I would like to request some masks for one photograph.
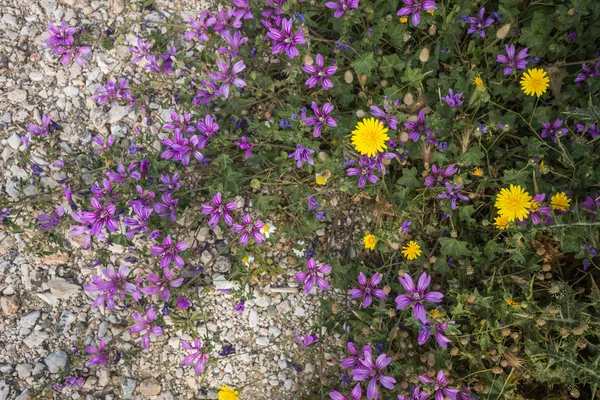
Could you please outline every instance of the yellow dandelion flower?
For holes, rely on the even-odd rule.
[[[225,386],[221,386],[219,389],[218,396],[218,400],[239,400],[238,396],[238,391],[234,390],[228,386],[226,384]]]
[[[549,78],[546,72],[542,69],[532,68],[523,73],[523,76],[520,82],[522,91],[527,95],[539,97],[546,92],[549,86]]]
[[[502,230],[504,230],[508,228],[510,224],[510,223],[507,217],[499,216],[495,218],[495,222],[494,222],[497,229]]]
[[[406,24],[408,21],[408,17],[402,17],[399,19],[402,24]]]
[[[549,168],[545,165],[544,161],[542,160],[539,165],[540,172],[544,173],[542,174],[549,172]]]
[[[496,199],[495,206],[498,210],[499,215],[507,218],[509,222],[513,222],[516,218],[520,221],[524,220],[529,214],[529,209],[531,205],[532,196],[520,186],[516,186],[511,184],[509,188],[502,188]]]
[[[352,134],[352,143],[354,144],[356,151],[362,155],[366,155],[370,157],[374,156],[379,152],[383,152],[387,147],[384,142],[390,139],[386,133],[389,129],[384,127],[382,123],[374,118],[364,118],[362,121],[358,122],[356,127]]]
[[[460,176],[456,178],[456,182],[459,184],[461,184],[463,181],[462,176],[461,178]]]
[[[473,175],[477,177],[482,177],[484,174],[483,169],[479,167],[478,167],[474,170]]]
[[[550,203],[551,207],[555,210],[562,211],[566,211],[569,209],[570,205],[571,199],[568,198],[565,192],[560,192],[553,195],[550,199]]]
[[[418,244],[414,241],[410,241],[407,246],[403,247],[402,250],[402,254],[409,260],[413,260],[420,256],[422,252],[419,244]]]
[[[432,15],[434,15],[435,11],[436,10],[427,10],[427,14],[428,13]]]
[[[483,81],[480,75],[479,75],[473,80],[473,84],[474,82],[476,86],[480,86],[483,85]]]
[[[363,239],[365,248],[370,250],[374,250],[377,241],[376,237],[372,234],[366,234]]]
[[[519,303],[515,301],[510,298],[505,299],[505,300],[508,305],[512,307],[519,307]]]
[[[316,183],[319,185],[325,185],[327,181],[327,179],[322,175],[317,175],[316,178]]]
[[[436,309],[434,309],[430,311],[431,318],[438,319],[441,315],[440,311]]]

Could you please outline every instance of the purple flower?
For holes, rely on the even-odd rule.
[[[162,269],[163,279],[160,279],[156,274],[152,273],[147,277],[148,281],[155,285],[146,287],[140,289],[140,291],[147,295],[153,295],[159,293],[159,298],[165,302],[169,300],[170,296],[169,287],[178,287],[182,285],[184,279],[180,278],[174,279],[174,275],[173,271],[166,267]]]
[[[77,378],[74,376],[67,376],[65,380],[65,385],[62,385],[56,384],[52,386],[53,390],[62,390],[64,387],[79,388],[83,385],[84,381],[84,377]]]
[[[460,193],[459,191],[462,187],[462,182],[455,186],[453,186],[451,182],[444,182],[447,192],[438,195],[437,197],[438,199],[449,198],[452,210],[456,209],[457,198],[464,201],[468,201],[469,199],[468,197]]]
[[[379,178],[371,172],[377,167],[371,158],[365,156],[361,156],[359,160],[359,168],[350,167],[346,171],[348,176],[360,176],[358,183],[358,187],[361,188],[366,184],[367,180],[374,184],[374,183],[378,182]]]
[[[247,0],[233,0],[233,4],[239,9],[235,11],[235,15],[237,18],[248,19],[253,19],[252,10],[253,9],[249,7],[249,1]]]
[[[99,149],[95,149],[93,153],[96,155],[101,153],[103,152],[107,152],[113,144],[115,139],[116,138],[112,135],[108,135],[106,142],[101,136],[96,136],[92,138],[92,141],[100,147]]]
[[[429,11],[436,10],[437,8],[434,1],[426,0],[402,0],[406,6],[400,9],[397,13],[398,16],[404,16],[411,15],[412,24],[416,27],[420,23],[421,19],[420,15],[421,11]]]
[[[288,158],[294,158],[297,162],[297,168],[301,168],[304,162],[306,162],[310,165],[314,165],[314,162],[311,156],[314,152],[314,150],[305,147],[300,144],[296,144],[296,149],[294,153],[288,155]]]
[[[362,362],[364,359],[364,355],[367,350],[371,351],[369,346],[367,345],[362,348],[360,353],[353,342],[348,342],[347,347],[350,352],[355,357],[344,358],[342,361],[342,368],[350,368],[358,365],[359,367],[362,366]]]
[[[477,400],[477,397],[473,394],[471,392],[472,388],[468,387],[461,390],[458,396],[460,399],[461,400]]]
[[[163,186],[160,189],[161,192],[168,192],[172,193],[180,189],[181,185],[178,181],[179,177],[180,179],[180,174],[174,174],[171,176],[166,174],[164,175],[160,175],[160,180]]]
[[[369,281],[367,278],[361,271],[358,276],[358,283],[361,288],[355,289],[350,289],[348,293],[351,295],[352,299],[355,299],[359,297],[363,297],[362,307],[366,309],[372,304],[373,296],[382,299],[386,299],[387,295],[384,290],[374,288],[382,281],[382,275],[376,273]]]
[[[254,146],[254,143],[249,143],[246,136],[242,136],[241,141],[242,142],[236,142],[236,146],[238,146],[241,150],[245,150],[245,154],[246,158],[248,158],[252,157],[252,153],[251,151]]]
[[[434,319],[433,322],[427,320],[423,322],[419,321],[420,325],[418,340],[418,344],[421,345],[425,344],[429,339],[432,333],[434,333],[436,341],[440,347],[445,349],[449,346],[446,345],[452,341],[445,336],[448,323],[454,323],[454,321],[439,323]]]
[[[208,76],[215,81],[223,82],[218,90],[226,99],[229,97],[230,85],[242,88],[246,86],[246,82],[242,79],[236,76],[238,74],[242,72],[245,68],[244,62],[241,60],[237,61],[231,68],[231,72],[229,72],[230,66],[225,62],[217,60],[216,64],[217,64],[218,71],[213,72]]]
[[[40,214],[36,217],[40,223],[40,229],[47,230],[52,228],[58,225],[60,218],[65,214],[65,210],[63,206],[60,206],[56,208],[54,215]]]
[[[516,55],[515,52],[515,48],[514,44],[510,44],[505,46],[506,51],[507,55],[501,54],[497,54],[496,61],[499,63],[506,64],[506,67],[504,69],[504,75],[510,75],[514,69],[521,69],[526,70],[528,62],[527,58],[529,57],[528,48],[521,49]]]
[[[325,5],[328,8],[334,10],[334,18],[341,18],[345,13],[351,9],[357,9],[359,5],[359,0],[338,0],[338,2],[326,2]]]
[[[136,54],[136,58],[135,56],[132,61],[133,64],[137,64],[142,58],[146,58],[149,57],[149,53],[150,49],[152,46],[152,42],[143,42],[141,38],[137,38],[137,48],[133,47],[128,48],[131,53]]]
[[[102,241],[106,241],[106,236],[103,232],[95,233],[93,231],[93,225],[87,221],[89,220],[83,218],[81,212],[77,213],[71,213],[70,215],[75,221],[86,225],[82,226],[71,226],[71,235],[74,236],[86,235],[82,243],[82,247],[86,248],[90,247],[91,243],[92,236],[95,236],[98,240]]]
[[[96,211],[84,211],[79,213],[77,222],[80,222],[91,225],[91,233],[94,235],[99,235],[104,227],[110,232],[114,232],[118,227],[116,221],[117,217],[115,216],[116,210],[116,206],[108,201],[102,204],[93,196],[90,201],[92,208]]]
[[[134,301],[139,301],[142,297],[136,284],[126,281],[131,270],[125,265],[121,265],[116,273],[111,265],[104,270],[101,275],[96,275],[91,277],[92,281],[83,287],[86,292],[102,292],[95,299],[93,303],[93,307],[99,307],[106,303],[106,307],[111,310],[116,306],[115,297],[119,297],[123,302],[127,293],[131,294]],[[101,277],[104,276],[104,281]]]
[[[597,191],[592,199],[592,197],[591,196],[587,196],[585,200],[579,204],[587,211],[591,213],[590,217],[594,219],[596,218],[596,214],[600,211],[600,195]]]
[[[340,393],[336,391],[331,391],[329,394],[331,400],[359,400],[362,396],[362,389],[359,382],[354,387],[350,394],[349,398],[347,398]]]
[[[170,220],[174,222],[176,221],[176,215],[177,205],[179,201],[178,199],[171,199],[172,194],[171,192],[167,192],[161,195],[161,202],[154,202],[153,205],[154,211],[161,217],[170,216]]]
[[[422,392],[420,387],[415,387],[413,391],[413,394],[409,397],[401,396],[403,395],[398,395],[398,400],[424,400],[428,399],[431,395],[424,392]]]
[[[187,250],[188,247],[186,243],[182,241],[175,244],[169,234],[163,241],[162,246],[152,246],[151,250],[151,254],[157,256],[162,255],[162,258],[160,262],[160,267],[165,268],[169,266],[173,261],[177,267],[182,268],[184,267],[185,263],[182,257],[177,253]]]
[[[184,40],[194,40],[195,37],[200,43],[205,42],[209,40],[207,33],[209,27],[213,25],[215,21],[210,14],[206,11],[202,11],[197,19],[191,18],[189,19],[188,24],[192,29],[191,31],[187,31],[184,35]]]
[[[311,211],[316,209],[316,208],[320,207],[321,203],[320,203],[315,199],[313,195],[312,195],[307,198],[308,206],[307,211]]]
[[[314,335],[303,335],[301,336],[297,331],[296,335],[296,339],[299,344],[306,349],[308,347],[312,344],[318,342],[318,337]]]
[[[316,117],[305,118],[305,122],[307,126],[314,126],[313,133],[313,137],[317,137],[321,136],[322,129],[325,124],[331,127],[336,127],[337,124],[334,118],[330,116],[331,112],[333,111],[334,107],[331,103],[325,103],[321,110],[316,102],[312,102],[311,107]]]
[[[235,8],[229,6],[226,10],[222,10],[218,11],[216,17],[213,16],[211,19],[215,21],[213,28],[216,32],[222,34],[229,31],[230,28],[238,29],[242,27],[242,22],[239,17],[237,17],[235,12]]]
[[[328,282],[320,275],[325,275],[330,273],[332,269],[331,265],[325,264],[320,267],[318,269],[314,258],[310,258],[306,264],[307,272],[297,272],[295,276],[296,281],[303,282],[303,286],[304,292],[308,294],[312,289],[315,283],[324,291],[328,290],[329,286]]]
[[[452,400],[456,400],[456,397],[459,392],[459,389],[449,388],[446,387],[447,381],[445,376],[442,370],[440,370],[437,375],[435,381],[432,380],[425,376],[418,376],[419,380],[424,383],[428,383],[434,385],[435,392],[435,396],[436,400],[441,400],[445,396]]]
[[[471,25],[467,32],[468,34],[477,33],[483,38],[485,37],[485,28],[486,28],[494,23],[494,19],[492,16],[488,16],[485,20],[484,18],[485,8],[481,8],[477,17],[470,17],[469,21]]]
[[[233,35],[228,31],[224,32],[221,37],[228,43],[228,47],[219,47],[218,52],[222,55],[229,54],[230,59],[233,58],[238,57],[240,47],[249,41],[248,37],[242,37],[241,33],[237,30]]]
[[[295,45],[306,44],[306,40],[304,38],[302,27],[298,27],[298,33],[294,34],[293,31],[293,19],[281,19],[281,30],[273,27],[269,28],[269,31],[266,36],[274,40],[274,44],[272,54],[276,54],[282,51],[286,52],[287,56],[291,59],[299,55],[299,52]]]
[[[338,68],[337,66],[324,67],[324,59],[321,54],[317,54],[316,59],[316,65],[305,64],[302,68],[303,71],[312,75],[314,75],[306,80],[305,85],[312,89],[320,83],[324,90],[328,90],[332,88],[333,84],[329,77],[334,75]]]
[[[405,127],[410,130],[409,138],[414,142],[417,142],[422,134],[428,135],[427,134],[431,133],[431,129],[427,127],[428,123],[425,119],[425,114],[423,109],[419,111],[416,121],[411,121],[404,123]]]
[[[576,36],[576,32],[570,32],[567,38],[568,41],[571,41],[575,40]]]
[[[147,350],[150,346],[149,340],[149,336],[152,332],[153,335],[158,336],[163,333],[162,327],[153,324],[153,323],[157,316],[157,314],[154,308],[152,307],[146,309],[146,313],[145,317],[137,312],[133,312],[131,316],[137,324],[132,325],[129,330],[130,334],[135,334],[145,332],[142,338],[142,348]]]
[[[110,183],[117,182],[123,184],[125,183],[125,179],[129,177],[138,180],[142,177],[140,172],[135,170],[139,167],[139,163],[135,162],[130,163],[129,167],[126,170],[123,164],[119,162],[117,168],[117,172],[111,171],[106,171],[107,177]]]
[[[425,186],[429,187],[433,187],[437,185],[444,185],[451,182],[448,178],[455,174],[459,170],[452,163],[445,168],[438,167],[437,165],[433,164],[431,167],[431,171],[434,175],[429,175],[425,177]]]
[[[374,363],[373,361],[370,347],[364,351],[364,358],[362,362],[362,368],[357,368],[351,371],[350,373],[355,381],[362,381],[371,378],[367,387],[367,400],[377,400],[379,397],[378,381],[384,387],[390,390],[394,389],[396,382],[394,378],[384,375],[381,371],[392,361],[392,357],[387,357],[385,353],[379,355]]]
[[[201,88],[197,90],[196,95],[193,100],[192,103],[196,105],[201,105],[209,103],[212,100],[222,97],[222,94],[220,90],[220,86],[216,83],[211,81],[201,80],[200,83]]]
[[[257,244],[261,244],[265,239],[265,238],[261,232],[261,230],[264,224],[260,219],[254,223],[250,214],[245,214],[242,219],[243,224],[234,224],[232,231],[235,233],[242,233],[238,242],[244,246],[247,245],[251,234]]]
[[[177,304],[177,308],[183,309],[187,309],[191,307],[192,306],[192,302],[184,297],[178,297],[176,298]]]
[[[191,119],[191,114],[188,112],[186,112],[182,115],[178,115],[175,111],[171,110],[170,116],[171,122],[164,125],[162,128],[166,130],[173,131],[175,133],[179,133],[184,132],[190,135],[194,133],[196,129],[193,123],[190,123]]]
[[[544,193],[535,195],[532,199],[530,211],[529,215],[534,225],[540,224],[542,217],[547,224],[551,223],[552,219],[549,215],[551,214],[551,209],[548,205],[542,206],[541,204],[544,200],[546,195]],[[525,224],[526,219],[519,222]]]
[[[595,123],[590,125],[586,132],[585,125],[583,124],[579,123],[574,125],[579,133],[589,133],[592,137],[592,139],[596,139],[600,134],[600,125],[599,125]]]
[[[182,365],[188,366],[195,363],[194,372],[197,374],[204,372],[206,364],[208,361],[208,355],[204,353],[203,345],[201,340],[197,339],[191,344],[185,340],[181,340],[181,345],[184,349],[188,351],[192,351],[192,353],[185,357],[182,361]]]
[[[110,80],[105,86],[101,86],[96,89],[96,93],[91,97],[100,105],[106,103],[110,105],[115,106],[119,104],[118,100],[129,100],[130,102],[134,101],[130,90],[128,87],[128,83],[127,79],[122,78],[117,82]]]
[[[27,129],[30,134],[34,136],[41,136],[45,137],[54,133],[54,130],[59,126],[54,121],[44,114],[42,117],[43,128],[33,124],[28,124]]]
[[[391,129],[397,129],[397,125],[398,121],[391,113],[388,113],[389,107],[386,105],[384,105],[384,110],[376,106],[370,106],[371,114],[374,116],[378,118],[383,118],[385,123],[387,123]]]
[[[549,138],[555,143],[557,143],[557,133],[560,133],[560,136],[565,136],[568,132],[568,128],[560,128],[563,124],[563,120],[557,118],[553,123],[547,122],[542,123],[543,128],[541,133],[541,137],[545,139]]]
[[[600,60],[596,62],[596,63],[593,70],[586,65],[587,64],[582,64],[582,68],[583,72],[579,73],[576,78],[574,82],[578,85],[576,86],[581,86],[581,84],[589,79],[597,78],[600,77]]]
[[[94,355],[85,363],[87,367],[91,367],[99,364],[108,366],[107,344],[104,338],[101,338],[98,346],[86,346],[86,353],[89,355]]]
[[[426,312],[422,302],[440,303],[444,295],[439,292],[429,292],[425,294],[424,293],[430,283],[431,277],[424,271],[418,279],[417,287],[415,288],[413,280],[410,275],[406,274],[398,280],[409,294],[402,294],[396,297],[397,308],[398,310],[403,309],[412,304],[414,305],[413,312],[415,319],[422,322],[426,322]]]
[[[63,65],[68,65],[74,57],[77,64],[83,67],[85,64],[85,59],[81,56],[90,53],[90,48],[86,46],[76,46],[74,36],[77,32],[79,28],[71,27],[67,27],[67,22],[63,20],[60,27],[50,24],[47,27],[50,35],[46,42],[53,54],[62,56],[60,60]]]
[[[245,301],[244,299],[240,299],[239,303],[234,307],[234,311],[241,313],[243,313],[245,309]]]
[[[182,131],[175,131],[173,139],[167,137],[160,142],[168,148],[168,150],[166,150],[161,154],[161,158],[166,159],[172,159],[175,161],[181,161],[183,165],[188,166],[192,155],[201,162],[205,157],[198,151],[193,151],[193,144],[189,142],[191,140],[184,137]]]
[[[237,204],[233,201],[226,204],[223,204],[221,192],[217,192],[214,197],[213,195],[212,202],[213,205],[202,204],[202,213],[206,215],[211,215],[209,219],[208,224],[212,226],[216,226],[222,217],[226,224],[230,226],[233,225],[234,221],[229,212],[234,210],[237,208]]]
[[[411,221],[407,220],[405,220],[402,222],[401,229],[401,233],[404,234],[409,230],[411,225]]]
[[[454,109],[463,104],[462,98],[463,94],[464,93],[460,93],[454,94],[453,90],[451,88],[448,90],[448,94],[446,97],[442,97],[442,100],[446,102],[450,108]]]

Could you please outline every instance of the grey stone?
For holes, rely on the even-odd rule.
[[[8,374],[12,373],[14,369],[12,365],[10,364],[3,364],[5,365],[0,365],[0,373],[7,374]]]
[[[271,326],[270,326],[268,330],[268,334],[276,338],[280,336],[281,334],[281,330],[277,327],[273,325]]]
[[[62,351],[58,351],[47,356],[44,360],[44,362],[48,368],[50,373],[56,373],[60,371],[65,369],[66,365],[67,365],[68,357],[66,353]]]
[[[137,385],[137,381],[135,379],[131,379],[127,378],[123,383],[121,387],[123,395],[123,399],[132,399],[133,395],[134,392]]]
[[[108,115],[108,123],[113,124],[118,122],[124,118],[129,112],[127,108],[123,106],[114,106],[109,110]]]
[[[81,290],[80,286],[68,282],[62,278],[55,278],[48,283],[52,295],[61,300],[66,300],[75,295]]]
[[[38,362],[35,366],[32,373],[34,377],[37,377],[41,375],[46,368],[46,366],[42,363]]]
[[[270,305],[267,310],[267,312],[268,316],[272,318],[276,316],[277,314],[277,308],[275,306],[271,305]]]
[[[90,111],[90,118],[92,122],[97,129],[102,129],[108,120],[108,117],[106,113],[100,108],[95,108]]]
[[[31,364],[18,364],[16,367],[16,371],[18,375],[19,379],[23,380],[31,376],[32,370],[33,368]]]
[[[42,343],[50,337],[45,331],[33,331],[28,337],[24,339],[24,343],[30,348],[35,348],[39,347]]]
[[[270,304],[270,298],[268,295],[264,294],[261,296],[261,295],[257,293],[256,297],[254,300],[254,302],[256,306],[265,308],[269,306]]]
[[[66,310],[61,313],[58,324],[58,328],[63,335],[69,330],[70,326],[76,319],[76,317],[74,313],[70,311]]]
[[[19,89],[8,92],[7,97],[8,95],[8,100],[12,103],[21,103],[27,100],[27,91],[22,89]]]
[[[257,327],[259,323],[259,317],[257,311],[253,309],[251,309],[249,313],[249,326],[253,329]]]
[[[212,267],[215,272],[223,274],[229,273],[231,269],[232,265],[231,261],[227,258],[222,256],[219,256],[215,262]]]
[[[271,340],[267,337],[257,337],[255,341],[256,344],[263,346],[269,345],[270,341]]]
[[[33,81],[42,81],[44,78],[44,76],[42,72],[38,71],[33,71],[29,74],[29,78]]]
[[[0,308],[1,306],[3,312],[7,315],[13,315],[17,313],[19,307],[19,303],[17,297],[15,296],[5,296],[0,298]]]
[[[151,378],[141,382],[139,389],[141,395],[147,397],[154,396],[160,394],[162,389],[160,384],[157,379]]]
[[[40,315],[40,311],[35,311],[23,317],[19,320],[19,326],[21,330],[21,331],[26,330],[30,330],[35,326],[36,322]]]
[[[21,140],[19,135],[16,132],[12,134],[7,140],[8,143],[11,148],[17,150],[19,147],[21,143]]]
[[[74,86],[68,86],[63,89],[63,91],[67,97],[74,97],[78,95],[79,93],[79,88],[78,88]]]
[[[10,388],[6,382],[5,380],[0,380],[0,400],[7,400],[9,395],[10,395]]]

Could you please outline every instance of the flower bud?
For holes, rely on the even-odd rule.
[[[312,65],[314,61],[311,55],[310,54],[306,54],[304,57],[304,63],[308,65]]]
[[[352,83],[353,79],[353,75],[352,71],[348,70],[347,70],[344,75],[344,79],[346,83]]]
[[[363,87],[366,83],[368,78],[366,74],[365,75],[364,73],[359,76],[359,82]]]
[[[404,97],[403,100],[404,104],[408,106],[412,105],[414,102],[414,98],[412,94],[411,93],[407,93]]]
[[[382,80],[380,83],[381,87],[385,88],[386,87],[388,86],[388,81],[386,80]]]
[[[425,47],[425,48],[422,49],[419,56],[420,61],[424,63],[428,61],[430,54],[429,49]]]
[[[357,110],[356,112],[356,116],[359,118],[363,118],[367,115],[366,114],[363,110]]]
[[[504,39],[507,35],[510,30],[511,25],[509,22],[498,29],[496,33],[496,37],[499,39]]]

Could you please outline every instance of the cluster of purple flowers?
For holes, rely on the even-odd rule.
[[[92,97],[99,105],[106,104],[113,106],[118,105],[122,101],[127,101],[127,104],[131,104],[135,101],[128,86],[128,81],[124,78],[122,78],[117,82],[110,80],[105,86],[101,86],[96,89],[96,93]]]
[[[363,188],[368,181],[374,184],[378,182],[380,178],[374,173],[377,172],[383,176],[387,173],[385,163],[397,156],[393,153],[382,153],[372,157],[364,156],[359,157],[358,168],[354,167],[354,160],[349,160],[344,165],[348,167],[346,171],[347,176],[359,176],[358,183],[358,188]]]
[[[579,86],[584,82],[588,81],[589,79],[600,78],[600,59],[595,64],[593,68],[588,67],[586,63],[582,63],[582,72],[579,73],[575,79],[575,83]]]
[[[171,75],[174,71],[173,67],[174,65],[174,57],[176,56],[177,52],[174,47],[168,48],[166,52],[158,55],[154,52],[149,52],[154,44],[150,42],[144,42],[141,38],[137,38],[136,47],[129,47],[129,51],[135,55],[131,63],[136,64],[142,60],[148,62],[142,66],[150,72],[155,73],[161,72],[165,75]]]
[[[60,60],[63,65],[68,65],[72,60],[74,58],[77,64],[82,67],[84,66],[86,62],[84,56],[90,53],[91,49],[87,46],[80,46],[76,44],[75,35],[78,33],[79,29],[75,27],[68,27],[67,22],[63,20],[59,26],[52,24],[48,24],[49,37],[46,41],[47,46],[53,54],[61,56]]]
[[[42,127],[32,124],[28,124],[27,127],[28,132],[33,136],[39,136],[46,137],[55,133],[55,130],[59,128],[59,125],[51,119],[45,113],[42,117]]]
[[[189,165],[192,155],[200,162],[204,162],[207,160],[201,151],[207,146],[209,141],[219,129],[219,126],[214,118],[209,114],[195,124],[191,122],[191,115],[188,111],[182,115],[178,115],[174,110],[170,113],[171,122],[164,125],[162,129],[173,131],[173,137],[163,139],[161,143],[167,148],[160,156],[164,159],[172,159],[180,162],[184,165]]]
[[[404,7],[400,9],[397,13],[398,16],[406,16],[410,15],[412,23],[415,27],[419,25],[421,21],[421,11],[435,11],[437,8],[434,1],[428,0],[402,0],[405,5]]]

